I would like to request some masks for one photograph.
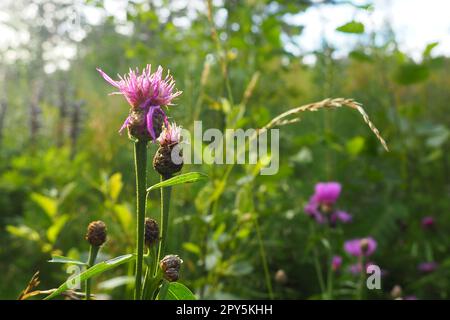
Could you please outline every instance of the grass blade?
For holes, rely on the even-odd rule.
[[[206,174],[198,172],[189,172],[191,173],[182,174],[163,181],[156,184],[152,186],[147,189],[147,192],[160,188],[172,186],[182,184],[188,183],[192,183],[197,181],[206,179],[208,177]]]
[[[80,283],[92,277],[114,268],[120,265],[130,261],[136,258],[134,254],[127,254],[105,261],[101,262],[97,264],[83,272],[78,275]],[[58,289],[44,299],[44,300],[48,300],[53,298],[70,288],[68,286],[68,281],[65,281]]]

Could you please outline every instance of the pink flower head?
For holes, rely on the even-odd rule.
[[[349,223],[352,221],[352,217],[349,213],[342,211],[339,210],[334,212],[330,215],[330,223],[333,225],[335,225],[337,221],[339,221],[343,223]]]
[[[315,185],[315,192],[307,204],[304,208],[306,214],[312,217],[320,224],[327,222],[333,227],[335,226],[337,221],[344,223],[348,223],[352,221],[352,216],[348,213],[343,211],[335,210],[334,206],[341,192],[341,185],[337,182],[322,182]]]
[[[439,265],[435,262],[423,262],[418,265],[418,270],[424,273],[430,273],[436,270],[438,266]]]
[[[160,65],[155,73],[151,73],[151,65],[147,65],[140,74],[138,69],[134,70],[130,69],[129,74],[122,76],[118,75],[119,80],[115,81],[99,68],[96,69],[106,81],[119,90],[111,94],[120,94],[124,96],[133,110],[138,110],[144,113],[145,120],[141,124],[148,132],[153,140],[157,139],[154,126],[154,118],[160,115],[167,124],[167,118],[164,112],[161,108],[162,105],[171,105],[173,100],[181,94],[181,91],[174,91],[175,83],[172,76],[168,73],[164,80],[162,76],[163,69]],[[120,132],[125,128],[133,124],[133,117],[128,117],[121,128]]]
[[[324,183],[320,183],[316,184],[315,188],[315,192],[312,198],[314,201],[320,204],[327,205],[334,205],[337,200],[339,197],[341,190],[341,184],[337,182],[326,182]]]
[[[431,216],[427,216],[422,219],[421,224],[422,228],[427,229],[425,230],[433,229],[435,225],[435,219]]]
[[[333,256],[332,260],[331,264],[332,262],[332,270],[336,272],[337,271],[339,270],[342,264],[342,257],[340,256]]]
[[[171,145],[175,143],[179,143],[181,138],[181,127],[176,125],[176,123],[172,123],[171,125],[170,122],[167,126],[166,125],[157,140],[162,146],[169,145]]]
[[[357,257],[365,256],[369,256],[373,254],[377,247],[377,242],[371,237],[366,237],[368,238],[356,239],[350,240],[345,242],[344,246],[344,250],[351,255]]]

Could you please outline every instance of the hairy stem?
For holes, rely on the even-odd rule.
[[[99,246],[92,246],[91,244],[89,254],[89,258],[87,263],[87,267],[89,268],[93,266],[95,263],[96,258],[100,248]],[[87,279],[86,282],[86,294],[85,298],[86,300],[90,300],[91,290],[91,279]]]
[[[137,209],[137,234],[136,253],[137,257],[135,275],[135,292],[134,296],[135,300],[141,299],[142,281],[143,254],[144,252],[144,228],[146,204],[146,176],[147,154],[147,142],[137,141],[134,145],[135,166],[136,176],[136,187]]]
[[[160,232],[161,232],[158,252],[157,259],[158,264],[164,254],[166,243],[168,227],[169,213],[169,209],[171,193],[172,187],[165,187],[161,189],[161,200],[160,223]],[[161,182],[170,178],[172,177],[161,177]]]

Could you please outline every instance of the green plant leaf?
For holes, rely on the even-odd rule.
[[[38,242],[41,240],[39,233],[35,230],[25,225],[15,226],[11,225],[7,225],[6,228],[7,232],[17,237],[23,238],[31,241]]]
[[[69,215],[62,215],[57,217],[56,217],[52,225],[48,229],[46,234],[48,239],[51,244],[55,243],[59,234],[69,218]]]
[[[416,83],[421,82],[427,79],[429,75],[429,68],[425,65],[419,64],[409,63],[400,66],[396,72],[395,77],[395,81],[400,84],[404,85],[408,85]]]
[[[123,204],[116,204],[118,205],[114,205],[114,211],[116,214],[118,219],[124,230],[129,230],[132,222],[133,218],[132,214],[127,205]]]
[[[114,268],[122,264],[126,263],[135,259],[135,254],[127,254],[105,261],[101,262],[86,270],[78,275],[80,283],[92,277],[100,274],[106,271]],[[48,300],[53,298],[57,296],[68,289],[68,281],[65,281],[58,289],[44,299],[44,300]]]
[[[359,34],[364,33],[365,29],[364,24],[361,23],[356,21],[352,21],[350,22],[345,24],[337,28],[336,30],[344,33],[348,33]]]
[[[187,242],[183,243],[183,248],[187,251],[188,251],[197,255],[199,255],[201,254],[201,250],[199,246],[197,244],[190,242]]]
[[[349,52],[349,57],[355,60],[357,60],[363,62],[372,62],[373,60],[373,58],[369,55],[362,51],[356,50]]]
[[[109,180],[109,194],[112,200],[115,201],[116,201],[123,187],[122,177],[121,173],[116,173],[112,175]]]
[[[206,174],[198,172],[191,172],[189,173],[183,174],[173,177],[162,182],[156,184],[152,186],[147,189],[147,192],[160,188],[171,186],[188,183],[192,183],[197,181],[206,179],[208,177]]]
[[[87,263],[77,260],[73,259],[63,256],[53,255],[51,260],[50,260],[47,262],[54,263],[72,264],[79,265],[87,265]]]
[[[134,277],[128,276],[121,276],[110,279],[109,279],[98,284],[98,288],[104,290],[112,290],[116,288],[121,286],[130,284],[134,282]]]
[[[357,136],[353,138],[346,143],[346,149],[348,153],[352,156],[356,156],[362,152],[365,146],[365,141],[364,137],[360,136]]]
[[[167,291],[165,294],[164,300],[196,300],[196,299],[195,295],[191,292],[191,290],[184,285],[178,282],[170,282],[168,285]]]
[[[425,49],[423,53],[423,57],[426,58],[430,57],[431,55],[432,50],[437,46],[439,45],[439,42],[433,42],[429,44],[428,44]]]
[[[58,201],[52,198],[43,195],[38,193],[32,193],[31,195],[31,199],[41,207],[44,211],[51,219],[56,215],[58,207]]]

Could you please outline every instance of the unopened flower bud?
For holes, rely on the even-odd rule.
[[[178,270],[174,268],[168,268],[164,273],[164,277],[167,281],[172,282],[177,281],[179,278],[179,270]]]
[[[153,161],[153,166],[156,171],[161,175],[166,178],[170,177],[181,170],[183,165],[182,152],[180,144],[179,144],[181,136],[181,127],[179,127],[174,123],[164,128],[164,129],[157,140],[161,144],[155,155]]]
[[[391,291],[390,294],[393,299],[396,299],[401,298],[402,294],[402,290],[401,286],[397,285],[395,285]]]
[[[284,270],[282,269],[280,269],[276,272],[275,277],[275,281],[280,284],[283,285],[284,283],[285,285],[288,280],[288,278]]]
[[[145,243],[148,248],[150,248],[154,246],[159,240],[159,228],[158,224],[154,219],[146,218],[145,223]]]
[[[361,238],[360,244],[361,250],[363,253],[364,254],[368,251],[369,245],[369,240],[367,238],[363,238],[362,240]]]
[[[93,246],[94,246],[98,247],[102,245],[106,242],[107,232],[106,224],[102,221],[98,220],[100,221],[95,221],[91,222],[88,226],[87,233],[85,239]]]
[[[166,255],[160,262],[160,267],[163,272],[163,275],[165,279],[171,282],[178,280],[179,276],[179,272],[181,265],[183,262],[182,258],[181,260],[178,255]]]

